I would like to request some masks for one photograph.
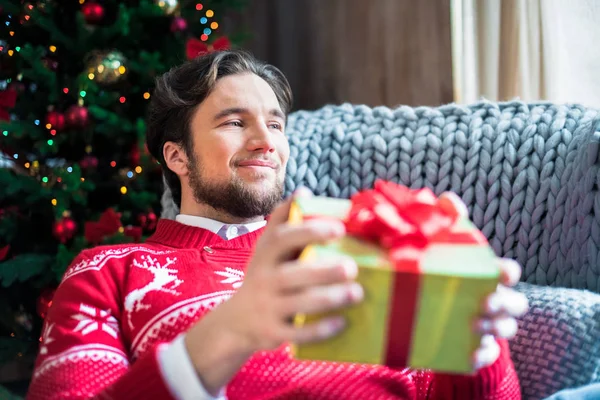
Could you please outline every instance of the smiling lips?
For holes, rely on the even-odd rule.
[[[265,160],[246,160],[238,163],[238,166],[243,167],[264,167],[273,169],[277,169],[277,164],[271,161]]]

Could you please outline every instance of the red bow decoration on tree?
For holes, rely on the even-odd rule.
[[[8,89],[0,92],[0,120],[10,121],[9,110],[13,108],[16,104],[17,94],[16,90],[12,89]]]
[[[208,45],[200,40],[193,38],[189,39],[186,43],[186,55],[188,59],[192,59],[202,55],[210,53],[221,50],[226,50],[230,48],[231,44],[227,37],[218,37],[212,44]]]
[[[121,215],[111,208],[105,211],[97,222],[89,221],[85,223],[84,230],[84,235],[87,241],[91,243],[100,243],[106,236],[110,236],[116,234],[122,226],[120,219]]]
[[[122,227],[121,214],[110,208],[103,213],[97,222],[91,221],[85,223],[84,230],[84,236],[89,243],[97,244],[101,242],[105,237],[114,235],[120,231]],[[142,227],[128,226],[123,229],[123,234],[133,239],[134,242],[140,242],[142,235]]]
[[[133,239],[133,241],[137,243],[141,241],[142,235],[142,229],[141,227],[131,226],[126,226],[124,230],[124,235],[129,237]]]
[[[374,189],[360,192],[353,196],[351,208],[345,223],[348,234],[379,243],[383,247],[388,249],[391,259],[398,259],[394,256],[405,255],[407,250],[415,250],[419,251],[424,248],[430,243],[437,241],[443,241],[443,237],[451,234],[450,229],[459,217],[459,212],[450,201],[440,201],[430,189],[413,190],[395,183],[377,180]],[[478,242],[483,238],[479,238],[473,238]]]

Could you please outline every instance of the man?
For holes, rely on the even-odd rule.
[[[149,151],[161,162],[167,182],[181,211],[176,221],[161,220],[154,235],[143,245],[106,246],[83,251],[67,269],[46,320],[38,360],[29,393],[29,399],[113,398],[240,399],[405,399],[428,398],[519,399],[519,387],[506,342],[518,329],[514,318],[527,310],[526,298],[503,286],[482,305],[482,318],[472,327],[486,334],[474,357],[475,376],[454,376],[423,371],[395,370],[380,366],[299,361],[292,358],[287,343],[323,340],[343,330],[344,320],[334,317],[298,329],[289,322],[294,314],[332,311],[361,301],[363,290],[354,280],[358,266],[350,259],[329,259],[306,265],[293,258],[305,245],[327,241],[344,235],[344,225],[311,221],[294,227],[286,223],[290,200],[280,203],[289,149],[284,130],[292,93],[282,72],[239,51],[216,52],[186,63],[159,78],[149,113],[147,139]],[[504,284],[512,285],[519,279],[520,269],[514,262],[502,261]],[[446,195],[445,200],[464,208],[454,195]]]

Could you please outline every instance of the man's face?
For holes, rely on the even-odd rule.
[[[196,201],[205,204],[239,218],[250,218],[269,214],[282,197],[286,163],[289,157],[289,146],[284,133],[285,118],[273,90],[264,80],[253,74],[238,74],[219,79],[210,95],[199,105],[191,122],[191,132],[193,140],[193,151],[188,156],[189,184]]]

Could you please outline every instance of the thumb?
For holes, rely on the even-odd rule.
[[[278,205],[270,216],[268,224],[271,226],[275,226],[283,224],[287,222],[289,217],[290,207],[295,198],[302,197],[308,197],[312,196],[312,192],[308,189],[304,187],[299,187],[293,194]]]

